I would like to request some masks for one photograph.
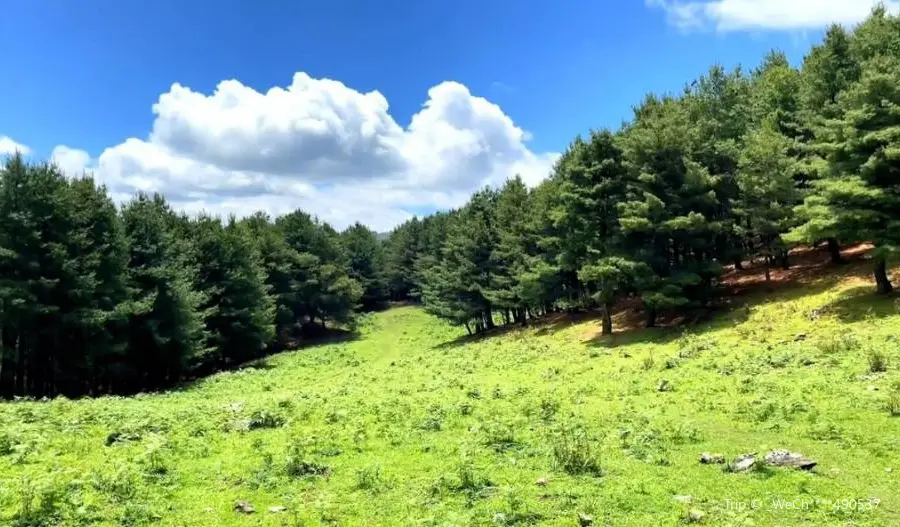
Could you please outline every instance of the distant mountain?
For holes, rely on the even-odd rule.
[[[376,238],[380,241],[386,240],[390,235],[390,232],[383,232],[381,233],[376,233]]]

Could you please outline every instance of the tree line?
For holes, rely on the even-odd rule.
[[[835,264],[841,261],[840,244],[871,241],[877,292],[887,294],[893,289],[886,267],[900,242],[900,20],[880,6],[853,31],[833,24],[796,69],[780,51],[770,52],[756,69],[727,71],[716,65],[677,95],[649,95],[634,108],[633,118],[616,131],[598,130],[572,141],[548,179],[530,191],[517,177],[498,189],[484,188],[461,208],[406,222],[394,231],[386,244],[386,275],[393,298],[418,298],[429,312],[476,332],[559,309],[601,308],[604,334],[612,331],[612,309],[621,300],[629,297],[642,305],[648,327],[655,324],[659,314],[707,305],[715,296],[725,263],[739,268],[749,259],[765,266],[767,280],[772,266],[790,267],[789,249],[800,243],[826,243]]]
[[[191,217],[173,210],[163,196],[139,194],[118,210],[105,189],[88,177],[68,179],[53,164],[26,163],[19,154],[9,157],[0,169],[0,395],[7,397],[127,393],[169,386],[187,377],[205,374],[258,358],[331,323],[352,325],[355,311],[374,307],[387,294],[381,271],[380,248],[375,233],[358,223],[341,233],[300,210],[273,220],[262,213],[243,219],[222,219],[206,215]]]

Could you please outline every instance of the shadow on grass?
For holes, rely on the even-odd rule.
[[[644,328],[640,300],[632,298],[622,301],[613,317],[614,334],[601,336],[598,326],[592,335],[586,335],[584,342],[591,346],[607,348],[639,343],[666,343],[678,338],[686,332],[699,334],[724,328],[747,321],[754,306],[778,302],[791,301],[822,293],[849,279],[869,280],[871,276],[871,263],[866,257],[871,246],[860,244],[846,248],[843,252],[845,260],[842,264],[832,264],[826,251],[800,247],[792,256],[792,267],[788,269],[770,269],[771,281],[765,281],[765,269],[761,266],[750,266],[742,271],[730,270],[722,276],[723,293],[711,307],[694,309],[679,313],[662,313],[655,328]],[[860,320],[868,316],[888,316],[900,312],[898,296],[882,297],[872,294],[874,285],[853,288],[845,292],[840,300],[825,308],[832,310],[844,321]],[[581,311],[573,313],[553,313],[528,321],[527,327],[537,328],[534,334],[538,336],[551,335],[579,324],[596,320],[599,327],[600,312],[595,311]],[[493,338],[520,329],[520,325],[508,325],[474,335],[466,335],[439,345],[434,349],[446,349]]]
[[[868,286],[859,286],[844,291],[838,299],[824,308],[823,312],[834,313],[842,322],[854,322],[871,318],[882,318],[900,314],[900,296],[896,293],[888,295],[879,295],[873,292],[873,288]]]
[[[474,334],[467,334],[437,345],[431,348],[434,350],[447,350],[486,340],[516,331],[521,330],[529,326],[523,326],[520,324],[509,324],[500,326]]]
[[[222,372],[252,370],[271,370],[278,367],[270,361],[273,356],[283,352],[295,351],[318,346],[355,341],[360,339],[360,332],[354,331],[319,327],[314,333],[307,333],[302,336],[272,348],[263,356],[222,368],[207,370],[199,370],[191,376],[172,386],[165,386],[152,390],[148,390],[141,393],[158,393],[174,391],[178,392],[191,390],[214,374]]]

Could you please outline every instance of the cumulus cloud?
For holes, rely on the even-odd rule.
[[[222,81],[211,94],[200,93],[176,83],[153,104],[154,121],[147,139],[129,138],[94,157],[79,149],[59,145],[51,158],[70,176],[91,171],[119,201],[139,191],[164,193],[175,206],[186,211],[246,215],[261,209],[275,216],[301,208],[341,228],[358,221],[382,232],[413,216],[408,210],[445,209],[462,205],[473,191],[484,185],[496,185],[517,174],[532,186],[547,176],[559,154],[534,152],[526,146],[530,136],[495,104],[472,94],[465,85],[446,81],[427,90],[427,101],[404,128],[390,115],[388,101],[377,91],[361,93],[335,80],[314,78],[297,72],[289,86],[260,92],[235,80]]]
[[[7,156],[19,152],[25,155],[29,154],[31,150],[25,145],[18,143],[9,137],[7,136],[0,136],[0,156]]]
[[[709,1],[659,0],[645,0],[648,6],[661,8],[666,12],[669,22],[684,30],[702,29],[711,27],[721,32],[744,30],[803,30],[820,28],[832,22],[852,26],[866,18],[877,4],[883,3],[892,12],[900,12],[900,1],[864,0],[713,0]]]

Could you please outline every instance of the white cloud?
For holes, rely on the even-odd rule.
[[[0,136],[0,156],[4,157],[19,152],[25,155],[29,154],[31,150],[25,145],[16,142],[8,136]]]
[[[744,30],[803,30],[820,28],[832,23],[837,23],[852,26],[866,18],[881,0],[714,0],[710,1],[658,0],[646,0],[647,6],[663,8],[666,12],[670,23],[684,30],[700,29],[712,27],[721,32]],[[900,2],[895,0],[883,2],[891,12],[900,12]]]
[[[497,105],[474,95],[461,83],[445,82],[428,89],[428,99],[406,128],[399,126],[389,112],[388,101],[378,92],[360,93],[335,80],[313,78],[297,72],[288,88],[276,87],[261,93],[234,80],[224,81],[208,96],[176,83],[153,104],[154,121],[147,139],[129,138],[93,158],[86,152],[61,145],[53,151],[53,160],[70,176],[89,170],[120,200],[138,191],[162,192],[174,205],[187,211],[245,215],[261,209],[275,216],[301,208],[341,228],[358,221],[384,232],[412,216],[408,209],[456,207],[465,202],[473,190],[487,184],[498,184],[518,173],[532,186],[548,175],[558,154],[531,152],[526,143],[531,136],[515,124]]]
[[[72,176],[78,176],[83,174],[90,161],[90,155],[85,151],[68,147],[64,145],[59,145],[54,148],[51,154],[51,161],[54,163],[65,173]]]

